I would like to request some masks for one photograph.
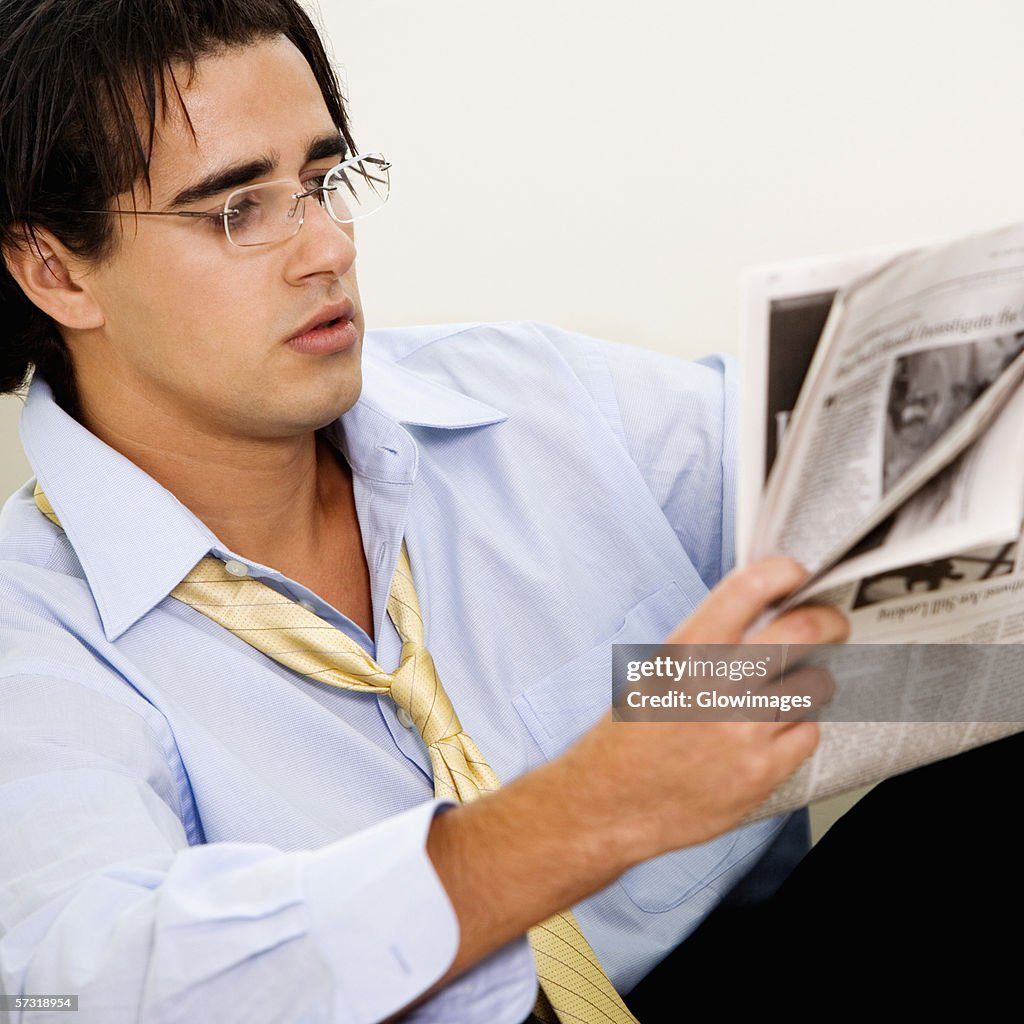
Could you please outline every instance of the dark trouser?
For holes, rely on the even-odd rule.
[[[1024,733],[905,774],[878,785],[831,827],[770,900],[757,906],[722,906],[624,998],[642,1024],[663,1024],[690,1019],[697,1006],[726,1010],[775,1008],[801,1017],[819,1011],[872,1007],[879,1012],[896,1002],[919,1011],[926,1006],[952,1012],[961,1000],[971,1000],[974,1018],[989,1002],[1015,1005],[1024,967],[1024,945],[1019,930],[1024,924],[1024,879],[1018,875],[1018,853],[1014,839],[1020,810]]]

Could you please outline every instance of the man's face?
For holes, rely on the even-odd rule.
[[[266,246],[243,248],[230,244],[219,220],[120,216],[120,243],[114,255],[89,271],[87,282],[104,313],[100,329],[69,338],[86,422],[137,435],[172,429],[182,438],[280,438],[298,436],[333,420],[353,404],[359,395],[363,322],[355,274],[352,229],[333,222],[314,197],[306,200],[305,223],[296,236]],[[287,179],[296,184],[338,163],[341,143],[314,78],[302,55],[288,40],[277,38],[201,59],[191,85],[182,91],[196,138],[174,104],[158,126],[151,167],[152,194],[139,190],[138,209],[220,211],[230,191],[243,185]],[[181,205],[181,194],[214,174],[258,161],[267,165],[263,172],[244,173],[226,188]],[[342,314],[341,324],[297,338],[309,325]],[[317,156],[310,157],[311,146],[328,136],[340,141],[331,153],[322,141]]]

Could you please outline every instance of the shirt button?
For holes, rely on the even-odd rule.
[[[403,707],[398,707],[396,716],[400,724],[407,729],[412,729],[415,727],[415,723],[410,713]]]
[[[235,577],[246,577],[249,573],[249,568],[242,562],[235,560],[229,560],[224,563],[224,570]]]
[[[307,611],[315,613],[315,606],[311,601],[307,600],[301,600],[297,603]]]

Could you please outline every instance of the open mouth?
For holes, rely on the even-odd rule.
[[[302,333],[291,337],[287,342],[293,349],[312,354],[330,354],[351,348],[358,342],[357,332],[351,314],[346,310],[342,315],[331,318],[309,327]]]

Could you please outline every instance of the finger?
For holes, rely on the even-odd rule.
[[[763,560],[731,573],[716,586],[696,610],[668,639],[667,643],[735,643],[741,640],[745,631],[767,607],[793,591],[806,576],[806,570],[792,559],[779,557]]]
[[[794,722],[805,718],[827,704],[834,696],[836,688],[834,678],[827,669],[811,666],[806,666],[786,676],[786,683],[778,688],[779,695],[788,695],[794,698],[803,698],[800,703],[778,712],[777,720],[781,722]]]
[[[780,616],[748,639],[751,644],[782,644],[813,645],[845,642],[849,635],[849,623],[845,616],[835,608],[822,605],[806,605]]]
[[[800,721],[789,723],[783,723],[783,727],[773,736],[773,750],[778,756],[778,763],[781,773],[779,782],[795,772],[806,759],[811,756],[818,744],[821,735],[819,726],[815,722]]]
[[[752,722],[780,726],[806,718],[829,702],[836,691],[832,675],[827,669],[815,666],[804,666],[787,671],[783,680],[741,690],[737,687],[716,687],[714,703],[699,705],[696,710],[689,704],[684,715],[685,720],[733,722]]]

